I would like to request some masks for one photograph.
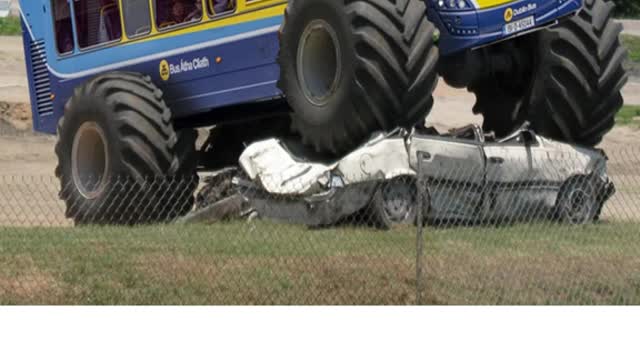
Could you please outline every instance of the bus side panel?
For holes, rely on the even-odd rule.
[[[276,63],[278,44],[277,27],[270,26],[264,31],[238,38],[231,38],[228,42],[223,38],[209,46],[206,42],[196,41],[203,37],[201,32],[176,37],[109,47],[78,55],[60,59],[51,67],[67,69],[89,69],[73,73],[59,73],[53,70],[51,89],[55,95],[54,104],[56,118],[39,124],[38,130],[50,133],[55,133],[57,118],[62,115],[64,104],[73,93],[74,89],[102,73],[116,71],[129,71],[149,75],[155,84],[163,90],[165,100],[172,110],[174,116],[178,118],[207,111],[213,108],[276,97],[281,94],[276,85],[279,74],[279,68]],[[90,65],[96,57],[107,58],[121,58],[124,52],[131,57],[127,60],[104,69],[91,69]]]
[[[52,95],[51,81],[49,71],[44,39],[32,39],[33,30],[30,32],[28,26],[22,17],[21,22],[23,34],[22,33],[25,60],[29,89],[32,117],[33,129],[36,131],[55,134],[56,130],[55,126],[58,117],[62,115],[61,111],[56,112]],[[49,128],[53,123],[53,129]]]
[[[160,67],[163,60],[149,64],[145,72],[151,74],[154,81],[165,91],[165,99],[177,117],[186,116],[213,108],[279,96],[281,94],[276,85],[279,75],[279,69],[276,62],[279,47],[277,33],[273,32],[264,35],[198,51],[190,52],[165,60],[175,68],[169,79],[165,81],[160,74]]]
[[[280,68],[276,63],[271,64],[236,72],[223,74],[209,78],[204,78],[164,87],[165,99],[172,110],[174,117],[180,118],[210,110],[214,108],[272,98],[281,96],[281,92],[276,85]]]

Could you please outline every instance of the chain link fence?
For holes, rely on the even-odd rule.
[[[105,195],[93,201],[80,196],[73,181],[62,187],[56,177],[0,177],[0,302],[7,304],[412,304],[416,302],[415,271],[416,227],[408,226],[391,231],[381,231],[367,227],[375,221],[363,211],[338,217],[336,223],[324,223],[324,219],[300,222],[301,216],[290,212],[306,208],[290,197],[269,195],[257,189],[241,188],[232,183],[236,170],[201,179],[146,179],[140,182],[133,179],[112,179],[98,182],[84,181],[86,195],[91,195],[92,188],[106,187]],[[180,195],[199,185],[193,209],[187,206],[192,198]],[[266,215],[258,214],[248,200],[256,201],[255,207],[272,207]]]
[[[458,153],[415,152],[415,174],[386,178],[382,173],[357,181],[321,181],[312,189],[306,184],[278,183],[281,193],[267,193],[265,183],[250,181],[239,169],[228,169],[191,179],[70,179],[62,185],[56,176],[0,176],[0,304],[636,304],[640,303],[640,248],[638,241],[640,226],[640,159],[634,150],[610,152],[607,159],[599,152],[553,153],[505,143],[501,148],[478,158]]]
[[[587,160],[583,154],[552,153],[534,150],[523,157],[505,158],[496,163],[490,156],[484,169],[471,166],[439,172],[430,163],[423,170],[424,200],[432,205],[430,225],[421,230],[425,241],[422,298],[424,303],[435,304],[637,304],[640,300],[639,196],[640,192],[639,159],[635,150],[610,152],[608,162]]]

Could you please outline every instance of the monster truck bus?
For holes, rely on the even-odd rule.
[[[619,44],[620,25],[611,21],[612,0],[414,0],[122,0],[20,0],[22,22],[35,130],[58,135],[56,150],[59,162],[56,172],[63,186],[60,195],[67,205],[67,216],[79,223],[118,223],[148,218],[169,219],[190,210],[196,185],[188,181],[174,181],[150,191],[146,178],[195,178],[197,166],[210,166],[214,159],[234,153],[246,134],[271,131],[283,123],[301,138],[302,142],[319,153],[341,155],[357,147],[375,131],[414,126],[425,119],[433,105],[432,93],[440,74],[452,87],[467,88],[478,96],[474,112],[485,115],[484,129],[503,135],[528,120],[539,134],[577,144],[594,145],[613,125],[614,115],[622,104],[620,90],[627,78],[621,64],[626,54]],[[197,153],[195,128],[215,126],[223,132],[215,131]],[[170,206],[152,206],[160,201],[170,202]]]

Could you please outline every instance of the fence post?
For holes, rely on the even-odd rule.
[[[423,160],[423,152],[417,152],[417,179],[416,183],[417,191],[417,205],[416,218],[417,222],[416,241],[416,305],[422,305],[422,294],[423,286],[422,282],[423,270],[424,240],[423,236],[424,228],[424,220],[425,214],[423,214],[424,204],[424,194],[425,188],[423,182],[423,178],[421,169]]]

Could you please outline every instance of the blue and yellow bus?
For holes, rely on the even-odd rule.
[[[80,0],[76,1],[58,0],[46,1],[31,0],[22,2],[21,7],[29,36],[24,36],[25,48],[29,50],[28,63],[29,77],[33,79],[31,91],[34,96],[34,129],[48,133],[55,133],[58,119],[63,115],[64,105],[77,86],[98,75],[113,71],[130,71],[148,75],[164,92],[164,98],[176,118],[181,118],[217,107],[279,96],[280,92],[277,88],[278,68],[275,62],[277,51],[277,36],[286,2],[281,0],[251,0],[224,1],[227,6],[222,10],[215,3],[221,0],[173,2],[168,0]],[[183,19],[172,18],[170,6],[172,4],[191,4],[192,8],[183,5]]]
[[[436,80],[437,49],[433,41],[435,28],[424,15],[427,9],[423,0],[408,0],[397,6],[393,0],[340,1],[298,0],[288,3],[282,0],[25,0],[20,2],[35,131],[59,135],[56,150],[59,162],[56,172],[62,183],[61,198],[67,202],[67,215],[80,223],[125,222],[135,218],[172,218],[187,211],[193,205],[194,181],[176,181],[159,188],[163,196],[149,196],[147,179],[156,177],[196,179],[197,165],[211,165],[211,158],[224,157],[226,152],[237,156],[237,140],[229,134],[261,133],[255,120],[283,123],[287,134],[293,126],[307,144],[321,152],[336,153],[348,150],[376,130],[390,129],[409,118],[424,118],[432,104],[431,92]],[[195,149],[195,127],[218,126],[198,154]],[[228,123],[242,123],[230,132],[221,132]],[[128,179],[126,184],[113,185],[113,178]],[[146,206],[150,203],[166,202],[172,206]],[[395,36],[405,30],[409,39]],[[404,64],[413,50],[411,64]]]
[[[277,123],[295,131],[278,130],[280,136],[295,136],[315,152],[336,157],[356,147],[373,133],[422,124],[433,106],[433,92],[440,76],[451,85],[474,92],[478,100],[473,111],[484,116],[484,129],[502,135],[528,121],[543,136],[594,146],[613,125],[615,114],[622,104],[620,90],[627,78],[622,63],[626,54],[619,44],[620,25],[612,21],[613,0],[476,0],[212,0],[21,0],[22,26],[35,130],[58,135],[56,150],[59,162],[56,172],[62,183],[61,197],[67,204],[67,215],[78,222],[135,222],[136,218],[170,219],[191,209],[196,182],[173,181],[151,188],[147,180],[154,177],[196,179],[198,166],[211,166],[226,153],[233,160],[243,140],[263,134]],[[217,127],[201,149],[196,149],[196,127]],[[126,184],[114,182],[113,178],[127,179]],[[162,201],[173,206],[153,206]]]

